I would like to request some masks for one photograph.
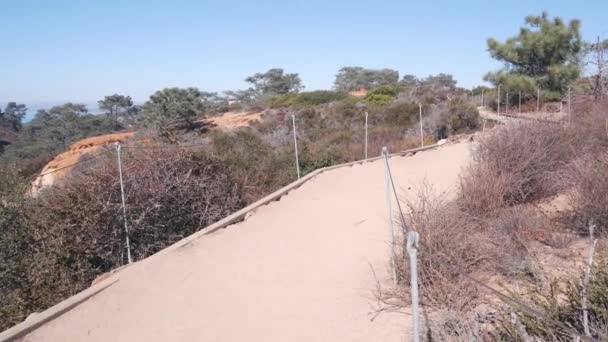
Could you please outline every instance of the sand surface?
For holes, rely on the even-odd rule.
[[[143,260],[119,272],[120,280],[111,287],[25,337],[25,341],[254,341],[404,341],[407,335],[410,317],[399,313],[384,313],[372,321],[372,313],[375,302],[372,294],[377,282],[373,272],[384,285],[389,285],[389,237],[386,211],[384,173],[382,160],[370,163],[337,169],[323,173],[275,202],[260,208],[244,221],[203,237],[175,251]],[[424,180],[437,190],[456,189],[460,169],[469,159],[470,144],[461,142],[406,157],[392,157],[391,162],[396,183],[403,196],[414,196],[416,187]]]

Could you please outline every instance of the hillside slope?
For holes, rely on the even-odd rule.
[[[127,139],[135,134],[134,132],[125,132],[121,133],[115,133],[92,137],[81,140],[71,145],[69,150],[58,155],[44,167],[40,174],[32,183],[32,193],[36,193],[45,187],[50,186],[62,179],[71,171],[70,165],[77,163],[83,155],[99,152],[100,147],[109,144],[116,142],[123,142]]]

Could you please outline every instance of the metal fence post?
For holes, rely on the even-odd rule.
[[[587,262],[587,269],[586,269],[583,281],[583,285],[581,289],[581,305],[583,313],[583,325],[585,336],[591,337],[589,325],[588,315],[587,298],[587,289],[590,280],[593,263],[594,254],[596,246],[598,240],[594,238],[593,234],[594,234],[595,225],[590,222],[589,225],[590,241],[589,254]]]
[[[497,115],[500,115],[500,86],[499,84],[497,91]]]
[[[369,159],[368,158],[368,112],[365,112],[365,160]]]
[[[540,88],[537,88],[537,102],[536,111],[539,112],[540,112]]]
[[[384,158],[385,172],[386,199],[387,203],[387,213],[390,241],[390,262],[392,273],[392,279],[395,285],[397,284],[397,279],[395,259],[394,242],[394,233],[392,212],[391,197],[391,192],[392,186],[391,179],[389,173],[389,155],[388,150],[386,146],[382,147],[382,154]]]
[[[296,164],[297,176],[299,180],[300,178],[300,169],[299,165],[298,152],[297,141],[296,132],[295,115],[292,114],[293,133],[294,139],[295,156]]]
[[[131,250],[130,248],[129,233],[127,218],[126,209],[125,199],[124,188],[122,171],[121,158],[121,146],[120,142],[116,142],[115,145],[117,153],[117,157],[119,176],[120,186],[121,192],[122,206],[124,225],[127,253],[128,263],[130,264],[132,263]]]
[[[482,89],[481,94],[481,106],[485,106],[484,99],[484,89]]]
[[[518,100],[518,113],[521,113],[521,90],[519,91]]]
[[[417,268],[417,255],[419,238],[419,234],[414,231],[409,231],[407,237],[407,242],[406,249],[409,255],[410,271],[410,284],[412,309],[413,337],[412,341],[416,342],[420,342],[420,327],[418,307],[419,307],[419,302]]]
[[[569,120],[571,123],[572,119],[571,102],[571,87],[568,87],[568,110]]]
[[[423,131],[422,114],[422,107],[420,103],[419,104],[419,119],[420,123],[421,147],[425,146],[424,145],[424,136]]]
[[[506,114],[510,113],[509,112],[509,102],[510,98],[509,97],[509,92],[507,88],[505,100],[506,101],[505,108],[506,106],[505,113]]]

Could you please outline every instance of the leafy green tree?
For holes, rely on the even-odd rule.
[[[88,114],[86,107],[82,104],[67,103],[62,105],[53,107],[48,110],[39,110],[31,121],[24,124],[14,140],[6,148],[3,158],[7,161],[17,163],[25,175],[30,175],[36,173],[53,157],[58,153],[66,150],[74,142],[84,138],[109,133],[115,130],[111,119],[104,115],[96,115]]]
[[[254,99],[255,95],[255,91],[252,89],[247,89],[245,90],[234,90],[224,91],[224,93],[226,97],[228,102],[234,101],[235,102],[242,102],[246,103],[250,102]]]
[[[27,112],[27,107],[23,104],[18,104],[15,102],[8,102],[4,110],[0,109],[0,128],[4,128],[9,129],[15,132],[19,131],[22,126],[22,121],[25,116]]]
[[[505,63],[504,69],[489,73],[484,78],[496,85],[502,85],[507,88],[517,90],[532,91],[538,86],[553,97],[559,97],[572,81],[576,79],[580,73],[579,60],[583,45],[580,33],[580,20],[571,20],[568,24],[558,17],[551,19],[545,11],[539,16],[529,16],[525,18],[525,26],[521,28],[517,36],[511,37],[504,42],[500,42],[492,38],[488,39],[488,49],[492,57]]]
[[[22,121],[27,111],[26,105],[21,104],[17,104],[14,102],[9,102],[3,111],[0,107],[0,155],[4,153],[5,146],[11,144],[22,127]]]
[[[59,142],[62,148],[65,149],[73,142],[73,138],[79,136],[79,131],[82,129],[80,119],[84,115],[88,114],[88,110],[84,104],[78,104],[69,102],[59,106],[52,107],[48,112],[44,110],[39,110],[34,119],[43,126],[43,134],[51,140]]]
[[[203,105],[203,109],[204,113],[223,112],[228,110],[228,98],[220,96],[217,92],[207,92],[203,91],[201,94],[201,101]]]
[[[111,118],[114,124],[115,129],[121,128],[121,121],[125,122],[124,121],[135,115],[138,111],[138,107],[134,105],[132,100],[130,96],[126,96],[117,94],[112,94],[114,95],[105,96],[103,100],[98,101],[98,105],[100,109],[104,111],[107,116]]]
[[[409,87],[415,87],[419,85],[420,85],[421,80],[418,79],[415,75],[407,74],[403,76],[401,81],[399,83],[404,86]]]
[[[357,66],[353,67],[345,67],[341,68],[336,76],[334,83],[335,90],[346,92],[362,89],[371,89],[385,85],[392,85],[399,82],[399,75],[398,71],[391,69],[385,69],[375,70]]]
[[[457,82],[451,74],[440,73],[436,75],[430,75],[426,78],[420,81],[421,85],[434,88],[438,88],[455,89]]]
[[[192,129],[194,120],[196,116],[204,112],[205,108],[202,99],[202,94],[200,90],[196,88],[165,88],[165,89],[155,92],[143,106],[144,123],[149,127],[153,127],[163,132],[173,129]]]
[[[29,232],[25,211],[25,195],[29,184],[19,173],[17,169],[11,166],[0,164],[0,332],[25,319],[29,309],[27,299],[29,286],[26,277],[27,263],[30,259],[32,237]]]
[[[284,70],[280,68],[273,68],[264,73],[257,73],[246,78],[245,81],[251,84],[256,95],[279,95],[291,92],[297,92],[304,88],[301,83],[298,73],[284,73]]]

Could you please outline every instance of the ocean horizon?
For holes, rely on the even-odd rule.
[[[28,122],[33,119],[36,113],[40,110],[47,110],[55,106],[61,105],[68,102],[84,104],[90,114],[100,114],[101,112],[97,103],[97,101],[72,101],[66,100],[68,101],[0,101],[0,108],[4,109],[8,102],[15,102],[19,104],[24,104],[27,106],[27,110],[26,115],[23,122]]]

